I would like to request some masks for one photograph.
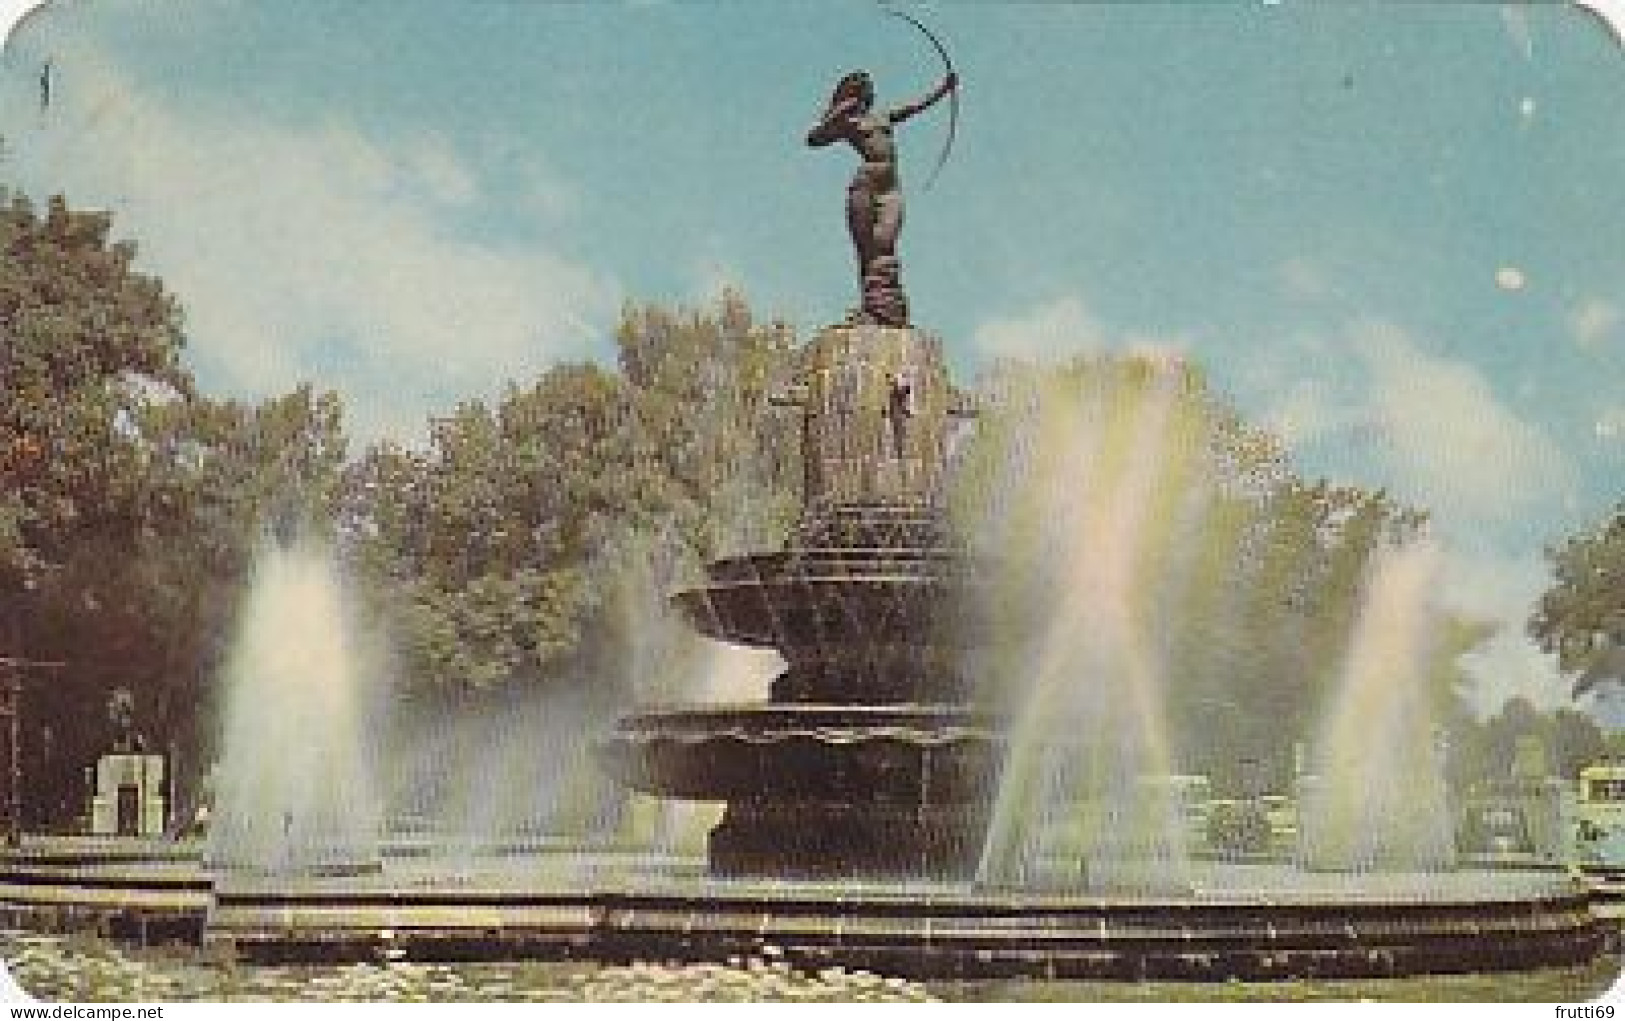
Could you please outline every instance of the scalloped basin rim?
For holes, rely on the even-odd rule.
[[[843,705],[807,703],[746,703],[729,705],[676,705],[647,707],[621,717],[616,726],[617,732],[635,729],[675,729],[702,726],[733,728],[747,725],[791,727],[795,728],[857,726],[895,727],[900,726],[955,726],[996,731],[1002,730],[1005,718],[991,710],[962,705],[942,704]]]
[[[763,704],[754,706],[677,708],[643,712],[623,717],[609,736],[600,742],[600,748],[672,746],[683,747],[733,745],[762,747],[810,740],[827,746],[890,742],[922,748],[972,745],[999,746],[1005,737],[1001,719],[992,713],[963,706],[891,706],[779,705]]]

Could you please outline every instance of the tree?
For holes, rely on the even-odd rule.
[[[82,811],[82,772],[114,737],[102,715],[85,711],[127,691],[133,725],[149,746],[195,760],[213,676],[231,630],[232,611],[263,522],[278,508],[302,502],[318,508],[331,501],[344,451],[338,400],[306,387],[256,406],[201,397],[182,363],[181,311],[159,280],[134,270],[135,245],[110,241],[111,219],[106,213],[75,211],[54,197],[40,216],[24,198],[10,197],[0,211],[0,424],[0,651],[64,663],[63,669],[35,678],[26,693],[28,779],[25,812],[34,822],[63,821]]]
[[[1527,628],[1544,652],[1557,654],[1560,670],[1575,677],[1576,695],[1607,679],[1625,684],[1625,502],[1610,517],[1588,532],[1573,536],[1546,550],[1553,572],[1553,582],[1541,598]]]
[[[486,754],[522,754],[530,768],[557,779],[526,794],[500,825],[508,832],[560,826],[578,835],[611,825],[624,794],[589,760],[583,735],[603,732],[614,715],[678,676],[701,640],[676,623],[664,600],[721,549],[769,535],[777,543],[794,508],[795,440],[768,397],[788,373],[790,346],[786,330],[755,324],[739,297],[728,296],[712,311],[628,307],[617,335],[620,357],[616,370],[589,364],[557,364],[526,386],[511,386],[496,402],[468,401],[432,424],[423,450],[376,445],[346,471],[340,531],[348,559],[358,569],[373,615],[389,624],[401,668],[392,722],[403,748],[463,740],[473,761]],[[428,817],[457,811],[441,766],[408,765],[405,804]],[[510,748],[510,729],[478,730],[489,719],[533,721],[522,748]]]
[[[788,382],[793,369],[793,336],[782,323],[757,324],[740,293],[728,291],[710,314],[648,306],[628,308],[617,334],[621,372],[630,385],[639,459],[651,458],[666,486],[661,511],[675,513],[683,540],[701,560],[728,549],[758,549],[780,542],[797,509],[794,486],[799,468],[799,432],[794,417],[771,407],[771,397]]]
[[[129,434],[130,417],[157,392],[189,393],[192,383],[180,365],[180,309],[157,280],[133,271],[134,244],[109,242],[110,216],[69,210],[60,198],[52,198],[43,217],[21,196],[0,208],[0,349],[0,559],[0,591],[14,596],[41,588],[88,536],[133,537],[142,520],[143,470],[138,447]],[[9,638],[15,646],[25,623],[13,612]]]
[[[1483,720],[1466,722],[1452,729],[1449,766],[1452,784],[1461,790],[1512,780],[1519,768],[1539,768],[1551,775],[1574,781],[1582,767],[1597,761],[1612,750],[1608,738],[1587,714],[1569,707],[1558,707],[1549,711],[1538,710],[1528,699],[1518,695],[1505,701],[1496,713]],[[1532,759],[1531,752],[1539,752],[1538,760]]]
[[[0,194],[0,464],[0,640],[4,654],[69,661],[66,669],[37,677],[28,685],[25,748],[33,781],[76,773],[84,754],[77,743],[106,736],[86,725],[83,706],[103,704],[107,693],[84,662],[89,655],[126,653],[134,640],[120,628],[122,607],[108,584],[109,565],[121,565],[150,522],[152,488],[132,423],[150,403],[189,393],[192,383],[180,364],[180,309],[157,280],[133,270],[134,245],[109,241],[111,219],[105,214],[70,210],[60,198],[51,199],[42,215],[22,196]],[[24,813],[36,819],[72,802],[61,783],[30,782]]]
[[[786,330],[754,323],[741,298],[729,294],[713,312],[628,307],[618,333],[619,373],[585,363],[554,366],[528,387],[511,387],[494,408],[475,400],[432,424],[427,451],[411,452],[389,445],[372,448],[347,474],[344,529],[373,583],[380,611],[395,622],[415,685],[484,688],[512,683],[551,684],[573,677],[623,695],[615,650],[634,644],[617,604],[630,594],[620,582],[635,560],[659,560],[666,565],[640,583],[664,591],[726,546],[782,532],[792,508],[793,439],[768,404],[771,391],[787,376],[790,346]]]

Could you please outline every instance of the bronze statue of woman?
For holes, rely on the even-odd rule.
[[[847,222],[856,253],[862,306],[851,315],[854,322],[899,327],[908,326],[907,300],[902,287],[897,242],[904,217],[893,126],[930,107],[957,88],[957,75],[950,71],[936,89],[922,98],[876,113],[873,82],[867,72],[855,71],[842,77],[819,121],[807,135],[808,146],[820,147],[845,140],[861,158],[847,193]]]

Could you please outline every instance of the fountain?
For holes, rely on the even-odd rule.
[[[845,140],[863,157],[848,194],[848,225],[854,242],[861,301],[848,323],[827,328],[803,351],[798,381],[780,401],[801,408],[804,479],[801,517],[783,551],[718,560],[709,567],[710,584],[676,594],[675,604],[701,633],[722,641],[777,649],[789,666],[773,683],[767,705],[646,711],[624,718],[601,750],[608,769],[636,790],[660,796],[727,801],[727,811],[709,839],[708,861],[713,875],[815,878],[940,878],[971,875],[980,853],[1002,745],[989,712],[975,705],[960,666],[964,649],[980,641],[977,625],[963,611],[976,575],[950,541],[943,510],[949,424],[968,410],[949,382],[939,341],[910,325],[896,245],[902,219],[892,127],[955,92],[957,81],[951,70],[940,86],[918,101],[876,113],[873,83],[864,71],[845,75],[807,140],[814,147]]]
[[[941,509],[947,431],[964,404],[950,389],[938,342],[915,329],[853,324],[826,329],[804,352],[800,385],[783,399],[803,411],[804,511],[783,551],[724,559],[709,565],[710,584],[678,593],[673,602],[701,632],[718,640],[778,649],[789,667],[772,683],[769,703],[760,706],[648,710],[623,718],[601,752],[608,767],[627,784],[648,794],[728,802],[723,820],[710,837],[709,862],[713,874],[822,878],[969,876],[978,860],[1001,747],[991,713],[973,704],[959,654],[979,633],[960,610],[975,576],[949,540]]]
[[[937,339],[910,324],[894,246],[901,201],[875,180],[895,182],[889,146],[871,114],[873,84],[860,72],[843,78],[809,144],[846,140],[866,158],[848,197],[862,301],[847,323],[824,328],[801,353],[797,380],[780,402],[800,409],[804,477],[801,515],[782,549],[710,563],[707,583],[675,593],[671,602],[701,634],[727,643],[778,650],[787,664],[763,704],[653,707],[624,716],[598,750],[606,767],[627,786],[654,797],[727,803],[706,855],[712,882],[669,921],[642,930],[646,940],[670,939],[680,916],[684,948],[736,938],[741,918],[779,939],[793,932],[801,954],[884,960],[896,968],[1201,977],[1495,968],[1586,957],[1597,946],[1571,884],[1561,877],[1522,879],[1457,870],[1419,673],[1431,628],[1429,549],[1377,558],[1337,699],[1316,742],[1318,775],[1303,777],[1297,852],[1242,864],[1192,855],[1192,810],[1165,722],[1165,673],[1142,580],[1146,565],[1168,555],[1177,521],[1190,516],[1201,444],[1180,402],[1188,377],[1178,360],[1150,364],[1140,398],[1092,417],[1063,408],[1059,448],[1030,451],[994,485],[1038,494],[985,552],[948,525],[949,433],[970,403],[950,385]],[[952,79],[904,111],[917,112],[955,88]],[[975,674],[1015,664],[1015,680]],[[1393,754],[1373,763],[1371,739]]]

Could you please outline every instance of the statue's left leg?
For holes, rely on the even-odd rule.
[[[896,257],[897,243],[903,223],[904,205],[900,190],[892,189],[877,197],[874,204],[874,222],[873,233],[878,257]]]
[[[866,295],[866,284],[879,253],[876,237],[877,215],[876,199],[872,189],[860,180],[856,180],[849,186],[847,198],[847,223],[854,250],[858,282],[860,308],[854,311],[854,320],[861,319],[867,308]]]

